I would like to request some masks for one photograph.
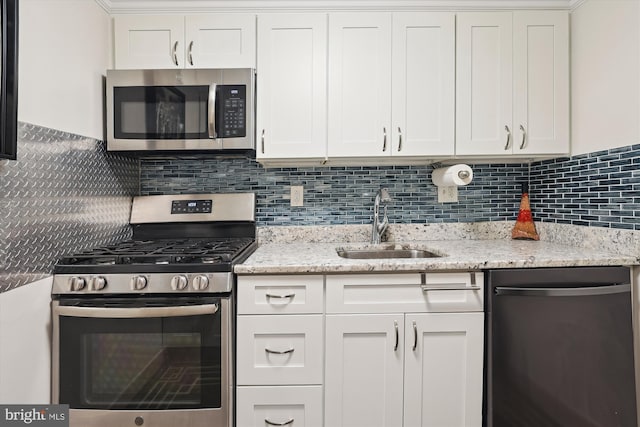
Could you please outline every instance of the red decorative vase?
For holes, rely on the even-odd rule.
[[[529,199],[528,190],[528,183],[522,183],[522,193],[520,207],[516,223],[512,231],[512,239],[523,240],[539,240],[539,236],[536,229],[532,216]]]

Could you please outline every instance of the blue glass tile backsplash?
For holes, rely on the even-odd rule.
[[[536,220],[566,224],[615,228],[619,229],[640,230],[640,144],[574,156],[570,158],[550,160],[534,164],[531,169],[531,206]]]
[[[341,167],[273,168],[265,169],[253,160],[245,159],[144,159],[141,163],[141,195],[219,192],[233,192],[252,191],[257,193],[257,225],[302,225],[367,224],[371,221],[373,201],[379,187],[388,187],[394,201],[389,205],[388,212],[391,223],[471,222],[512,219],[516,215],[520,197],[520,183],[527,179],[528,165],[473,165],[474,179],[470,185],[459,188],[459,203],[437,203],[437,188],[431,181],[432,166]],[[304,207],[290,207],[289,195],[292,185],[302,185],[304,189]]]
[[[387,186],[394,200],[388,209],[391,223],[467,222],[515,220],[520,201],[520,183],[529,180],[531,205],[535,221],[640,230],[640,144],[529,164],[503,164],[473,165],[474,179],[470,185],[459,188],[459,203],[437,203],[437,189],[431,182],[432,166],[415,166],[275,168],[265,169],[254,161],[245,159],[142,159],[141,164],[141,195],[164,194],[253,191],[257,193],[257,217],[259,225],[304,225],[365,224],[371,221],[373,199],[378,188]],[[289,194],[291,185],[302,185],[304,189],[304,207],[290,207]]]

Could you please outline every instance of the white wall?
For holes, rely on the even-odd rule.
[[[19,99],[18,120],[99,139],[104,139],[103,122],[103,77],[110,61],[109,46],[110,20],[108,14],[93,0],[21,0],[19,7]]]
[[[51,321],[50,308],[51,277],[0,294],[0,404],[50,404],[51,351],[50,346],[50,325]]]
[[[574,10],[571,15],[571,21],[572,133],[572,153],[577,154],[634,144],[640,142],[640,0],[587,0]]]

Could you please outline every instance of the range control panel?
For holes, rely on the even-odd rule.
[[[171,207],[171,214],[191,214],[212,213],[212,200],[173,200]]]
[[[216,118],[218,125],[217,133],[219,137],[225,138],[246,137],[246,85],[219,85],[216,93],[218,117]]]

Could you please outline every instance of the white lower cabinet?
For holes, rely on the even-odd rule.
[[[481,427],[482,421],[484,315],[483,310],[483,274],[474,272],[453,272],[449,273],[343,275],[326,276],[327,309],[325,343],[325,426],[330,427]]]
[[[484,276],[479,272],[448,272],[442,273],[363,274],[315,276],[239,276],[239,310],[237,334],[237,427],[261,426],[392,427],[481,427],[482,418],[484,318],[483,308]],[[287,298],[266,297],[267,293]]]
[[[236,423],[237,427],[258,427],[279,426],[302,427],[322,427],[322,386],[293,386],[291,387],[239,387],[237,394],[237,418]]]
[[[300,427],[323,427],[323,418],[324,312],[324,277],[320,275],[279,275],[257,276],[239,276],[238,281],[238,302],[236,360],[237,376],[236,427],[273,426]]]
[[[404,426],[463,427],[481,427],[482,418],[484,314],[480,313],[441,313],[409,314],[405,315],[405,361],[404,384]]]
[[[328,315],[326,321],[325,426],[338,427],[396,427],[400,426],[463,427],[482,426],[483,326],[483,313],[427,313],[412,314]]]
[[[403,335],[404,323],[402,314],[382,314],[378,315],[327,315],[326,323],[325,425],[333,427],[375,427],[379,426],[396,427],[402,426],[403,406],[403,362],[404,346],[400,343]]]

